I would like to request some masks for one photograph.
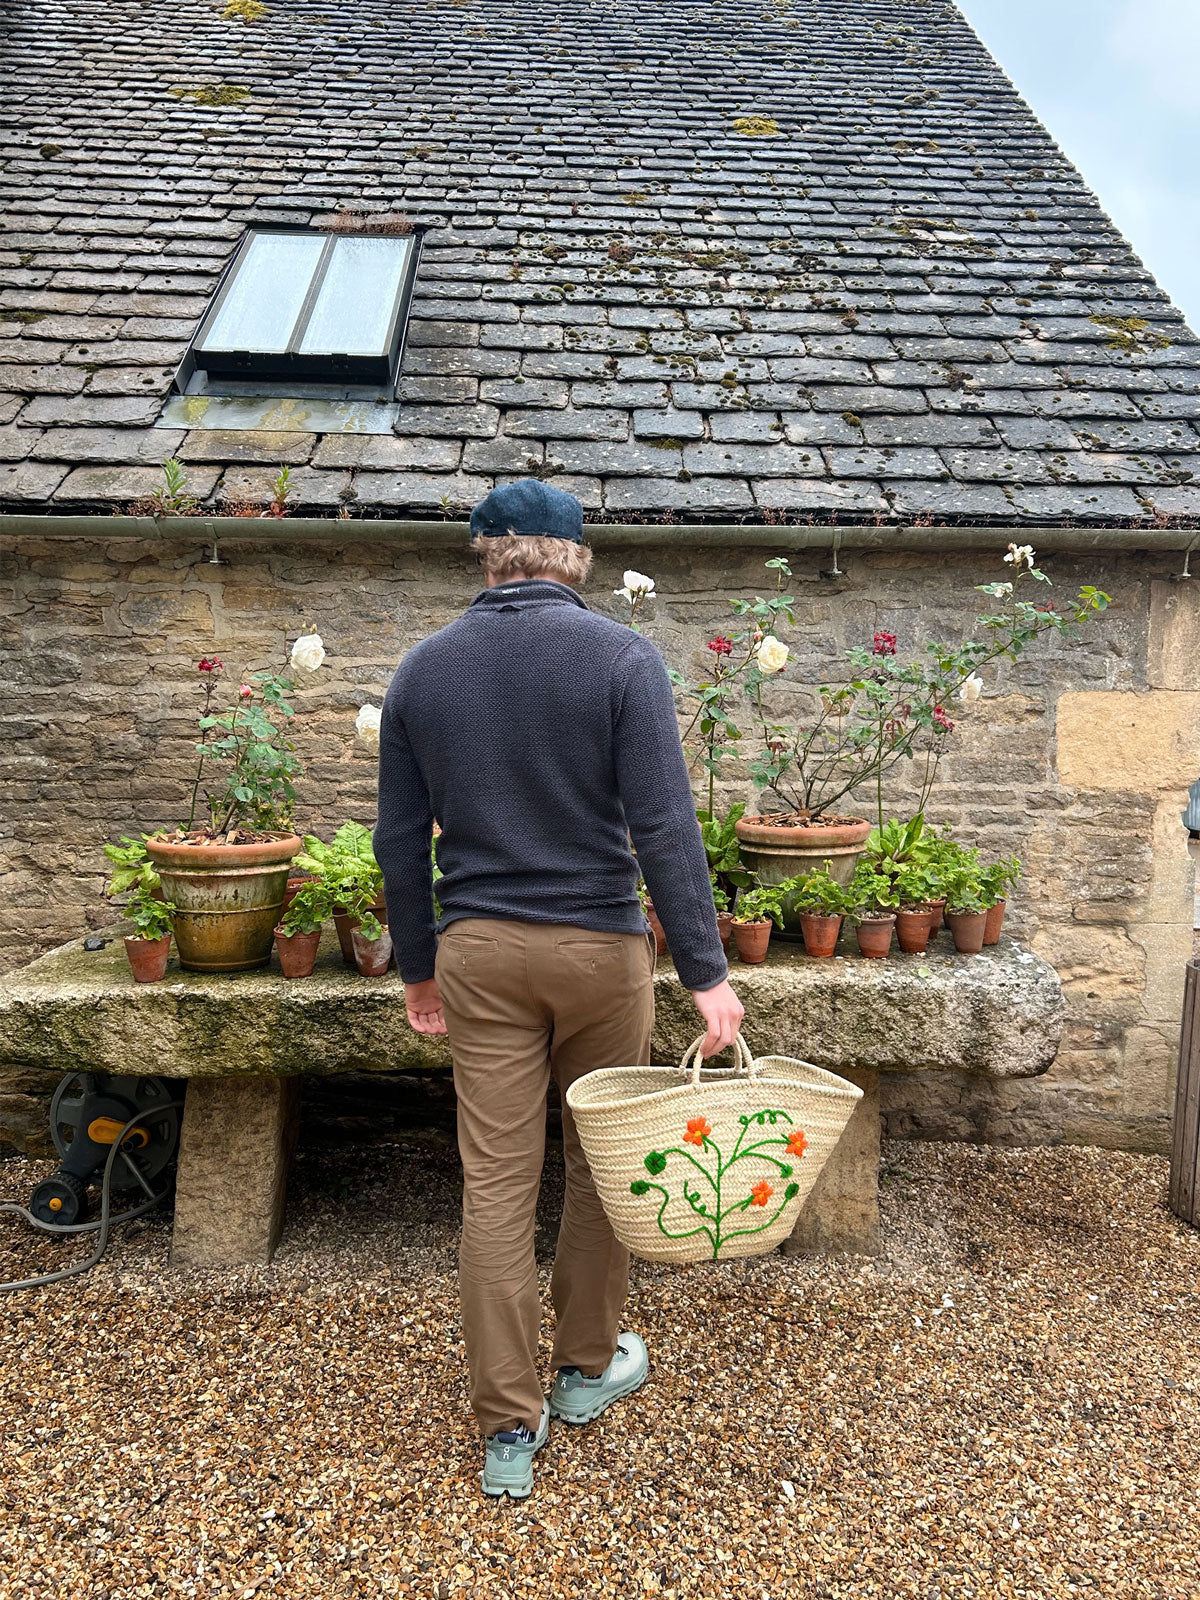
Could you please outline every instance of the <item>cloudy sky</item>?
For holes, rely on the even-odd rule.
[[[1186,315],[1193,329],[1200,330],[1200,0],[957,0],[964,13],[1148,267]]]

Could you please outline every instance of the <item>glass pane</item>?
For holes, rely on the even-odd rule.
[[[284,352],[326,240],[322,236],[262,233],[254,237],[217,316],[201,347],[205,350]]]
[[[380,356],[386,353],[386,341],[396,298],[411,248],[411,238],[338,238],[299,349],[303,354],[337,354],[351,356]]]

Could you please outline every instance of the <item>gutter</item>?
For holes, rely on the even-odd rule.
[[[1200,529],[1108,526],[1076,527],[1034,524],[975,526],[723,524],[721,523],[594,523],[585,525],[586,540],[597,550],[685,544],[692,548],[744,548],[789,551],[898,551],[997,550],[1012,540],[1033,542],[1038,550],[1054,553],[1101,551],[1183,552],[1200,546]],[[363,543],[414,550],[466,549],[470,531],[466,521],[310,518],[147,517],[143,516],[0,513],[0,538],[20,541],[53,538],[98,540],[127,539],[156,544],[202,544],[216,548],[228,544],[292,544],[298,542],[332,546]]]

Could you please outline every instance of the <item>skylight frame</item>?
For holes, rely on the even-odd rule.
[[[256,381],[278,392],[290,383],[352,385],[394,389],[403,355],[416,274],[420,258],[422,229],[405,235],[314,229],[300,225],[275,223],[248,226],[228,263],[176,375],[176,388],[184,393],[197,369],[216,381]],[[408,251],[388,315],[385,337],[377,354],[302,351],[301,347],[339,242],[389,238]],[[236,284],[256,239],[263,236],[301,236],[319,239],[323,245],[283,350],[273,351],[206,348],[205,344]]]

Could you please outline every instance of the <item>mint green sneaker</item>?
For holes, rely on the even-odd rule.
[[[524,1427],[508,1432],[502,1432],[485,1439],[485,1462],[481,1480],[484,1494],[495,1497],[507,1494],[513,1499],[526,1499],[532,1492],[534,1479],[533,1458],[549,1439],[550,1411],[548,1402],[543,1402],[540,1424],[536,1434]]]
[[[595,1419],[616,1401],[640,1389],[648,1377],[648,1355],[645,1344],[636,1333],[622,1332],[618,1338],[617,1351],[605,1371],[598,1377],[587,1377],[573,1367],[559,1369],[550,1399],[550,1415],[569,1424],[582,1425]]]

